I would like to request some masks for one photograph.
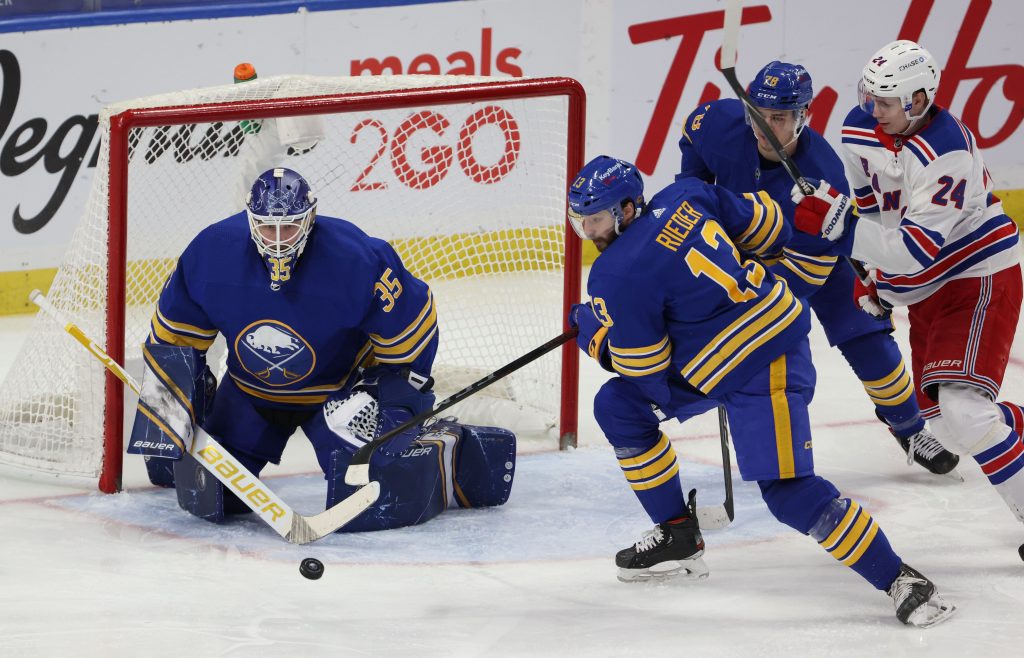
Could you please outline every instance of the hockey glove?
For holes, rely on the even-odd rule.
[[[833,242],[839,240],[850,223],[852,215],[852,204],[851,199],[834,188],[826,181],[819,181],[815,179],[806,179],[815,189],[812,195],[806,196],[798,185],[794,185],[791,192],[791,197],[795,205],[794,222],[797,229],[805,233],[826,238]]]
[[[854,277],[853,297],[855,302],[861,310],[875,317],[880,318],[887,317],[890,313],[889,306],[878,297],[876,285],[874,281],[869,279],[865,282],[858,277]]]
[[[376,432],[374,438],[378,438],[410,419],[434,407],[435,396],[429,391],[433,384],[433,378],[423,377],[411,372],[407,369],[399,370],[386,366],[373,366],[363,371],[361,380],[353,387],[353,391],[364,391],[376,399],[378,407],[378,415]],[[379,452],[389,457],[397,457],[419,436],[420,430],[418,426],[411,428],[392,438],[380,448]]]
[[[568,320],[571,327],[578,327],[577,343],[580,349],[596,360],[605,370],[612,371],[610,355],[607,344],[607,329],[597,317],[590,302],[583,304],[575,304],[570,311]]]

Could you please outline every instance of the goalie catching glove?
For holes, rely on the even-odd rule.
[[[356,450],[367,443],[376,439],[414,417],[433,408],[435,397],[430,391],[433,384],[433,378],[421,376],[406,369],[400,371],[384,366],[373,366],[364,371],[360,380],[346,396],[328,400],[322,409],[328,428]],[[419,434],[419,427],[412,427],[383,444],[378,452],[392,458],[401,454]]]

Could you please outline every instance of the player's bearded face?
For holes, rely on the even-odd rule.
[[[611,211],[607,209],[591,215],[579,215],[575,213],[570,213],[570,219],[575,230],[581,238],[591,240],[599,251],[603,251],[616,237],[614,225],[615,221]]]

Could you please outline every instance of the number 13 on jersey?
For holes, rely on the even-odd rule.
[[[765,269],[753,259],[743,264],[740,253],[719,224],[711,220],[704,222],[699,235],[711,250],[709,255],[695,246],[686,253],[685,262],[694,276],[706,276],[724,289],[732,302],[737,303],[746,302],[758,296],[755,290],[760,287],[765,275]],[[743,280],[736,279],[737,270],[743,272]]]

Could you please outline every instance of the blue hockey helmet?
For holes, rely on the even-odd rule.
[[[769,109],[786,110],[797,110],[804,109],[811,103],[813,92],[811,76],[803,66],[782,62],[777,60],[769,63],[759,71],[748,87],[748,93],[755,106]]]
[[[256,179],[246,200],[247,213],[252,237],[261,255],[277,258],[300,254],[313,225],[317,201],[304,178],[295,171],[284,168],[274,168],[263,173]]]
[[[748,88],[748,94],[756,107],[778,111],[793,111],[795,115],[794,140],[798,137],[807,123],[808,115],[807,109],[812,101],[813,91],[811,76],[803,66],[775,60],[763,67],[754,78]],[[749,114],[746,121],[750,123]]]
[[[583,218],[608,211],[614,220],[615,235],[621,234],[623,217],[622,206],[627,200],[633,203],[638,215],[644,208],[643,189],[643,179],[634,164],[604,155],[600,155],[588,162],[575,177],[568,193],[569,219],[575,231],[582,239],[593,239],[584,232]]]

